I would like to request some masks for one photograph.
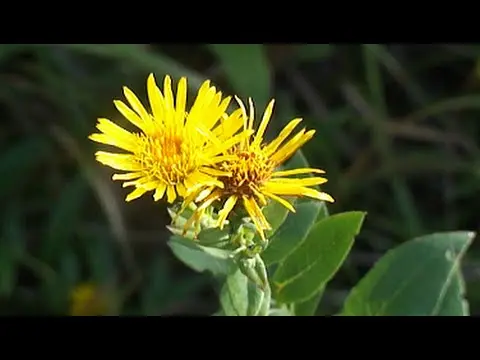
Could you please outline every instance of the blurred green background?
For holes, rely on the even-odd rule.
[[[209,275],[193,272],[174,257],[166,244],[169,235],[165,227],[169,219],[164,204],[154,202],[147,195],[126,205],[124,198],[128,190],[110,179],[112,171],[95,162],[93,154],[99,146],[86,138],[94,131],[97,117],[121,119],[111,101],[123,98],[122,86],[126,85],[145,101],[147,75],[153,71],[159,84],[166,73],[177,79],[187,75],[192,95],[207,77],[226,93],[254,97],[258,115],[272,96],[276,99],[275,113],[269,129],[271,137],[293,117],[303,117],[306,125],[317,130],[316,136],[303,148],[304,154],[312,165],[326,170],[329,181],[323,188],[337,199],[329,208],[331,213],[352,210],[366,210],[368,214],[362,230],[347,261],[328,288],[318,310],[318,314],[329,314],[338,310],[347,292],[386,250],[415,236],[446,230],[477,230],[479,224],[480,156],[480,46],[436,44],[422,45],[349,45],[303,44],[239,45],[67,44],[62,45],[0,44],[0,175],[0,314],[114,314],[147,315],[210,314],[218,309],[216,290]],[[474,243],[463,266],[472,315],[480,314],[480,248]],[[78,309],[72,309],[72,295],[77,301]]]

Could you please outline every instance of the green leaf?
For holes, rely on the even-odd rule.
[[[471,243],[475,234],[471,232],[459,232],[436,233],[411,240],[386,253],[360,281],[347,298],[344,306],[343,315],[354,315],[358,316],[367,315],[388,316],[401,315],[449,315],[456,316],[469,314],[463,297],[464,289],[463,281],[460,271],[460,262],[464,254]]]
[[[354,238],[359,232],[366,213],[353,211],[334,215],[317,222],[312,228],[304,242],[280,264],[273,277],[275,299],[280,302],[291,303],[305,301],[316,293],[333,277],[340,267],[348,254],[354,242]]]
[[[177,258],[194,270],[198,272],[209,271],[215,275],[223,275],[227,274],[232,263],[232,261],[229,256],[230,252],[229,251],[197,245],[194,241],[173,235],[169,240],[168,244]]]
[[[219,228],[208,228],[201,231],[198,235],[198,241],[200,245],[207,246],[212,246],[219,247],[224,243],[228,242],[229,236],[228,232],[224,230],[220,230]]]
[[[280,262],[286,258],[291,253],[304,241],[311,228],[315,222],[319,214],[322,203],[320,202],[309,201],[296,206],[296,213],[290,213],[283,224],[271,239],[269,245],[262,254],[262,257],[266,264],[269,265]]]
[[[265,292],[259,287],[251,281],[238,269],[234,269],[227,277],[220,293],[220,300],[224,314],[227,316],[257,316],[264,307]]]
[[[294,316],[287,308],[283,307],[282,308],[274,309],[270,310],[269,315],[270,316]]]
[[[469,305],[465,298],[465,283],[462,275],[459,270],[457,270],[451,283],[447,290],[445,295],[439,306],[437,316],[469,316]]]
[[[323,286],[320,290],[307,300],[300,302],[294,304],[294,311],[296,316],[314,316],[315,314],[325,289]]]
[[[271,77],[268,60],[263,44],[212,44],[211,48],[218,57],[225,72],[234,90],[243,98],[252,97],[256,108],[263,109],[267,104],[271,89]]]

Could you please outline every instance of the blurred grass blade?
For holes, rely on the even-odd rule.
[[[10,296],[17,282],[17,275],[19,263],[25,251],[25,241],[26,241],[24,229],[22,225],[22,214],[18,205],[13,205],[5,209],[3,224],[0,240],[0,297],[6,297]]]
[[[465,95],[441,100],[429,105],[418,111],[406,117],[406,120],[411,122],[424,120],[429,117],[439,115],[448,112],[459,111],[469,109],[480,109],[480,95],[473,94],[471,95]]]
[[[330,44],[304,44],[300,45],[296,45],[296,49],[295,53],[297,60],[302,61],[318,61],[323,59],[331,55],[333,51],[334,47]]]
[[[169,280],[168,268],[166,264],[164,256],[158,256],[153,259],[147,273],[147,283],[142,292],[140,301],[141,305],[142,315],[149,316],[158,315],[163,307],[166,305],[168,296]]]
[[[368,315],[384,316],[431,315],[455,316],[468,315],[468,308],[464,295],[465,290],[460,272],[460,261],[470,245],[474,237],[475,233],[458,231],[447,233],[437,233],[417,238],[407,242],[390,251],[379,260],[351,291],[344,305],[343,315],[363,316]]]
[[[0,158],[0,174],[8,174],[8,176],[0,176],[0,199],[2,199],[9,194],[14,194],[19,191],[20,186],[31,179],[31,171],[37,167],[41,163],[41,159],[47,154],[47,148],[46,143],[43,138],[31,137],[32,138],[27,138],[19,142],[7,149],[2,151]]]
[[[127,62],[136,67],[142,69],[148,73],[153,72],[158,76],[163,76],[168,74],[175,78],[179,78],[185,75],[188,79],[189,85],[195,90],[199,88],[204,80],[204,77],[194,71],[183,66],[179,63],[157,52],[149,50],[149,44],[63,44],[58,46],[62,46],[78,52],[94,55],[121,61]]]
[[[60,251],[62,245],[71,242],[76,230],[76,225],[79,219],[82,208],[87,198],[88,187],[82,174],[78,173],[74,178],[69,181],[61,192],[56,203],[51,205],[51,212],[47,228],[46,236],[42,244],[41,254],[44,259],[50,260],[54,258],[56,253]]]
[[[256,108],[263,110],[267,104],[271,91],[271,78],[268,60],[266,56],[264,45],[260,44],[211,44],[211,48],[218,57],[223,68],[232,86],[238,95],[245,102],[247,97],[252,97]]]

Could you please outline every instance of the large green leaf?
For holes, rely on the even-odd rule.
[[[316,223],[303,243],[280,264],[273,277],[275,299],[284,303],[291,303],[305,301],[318,292],[337,272],[352,247],[355,235],[359,233],[365,214],[362,212],[347,212],[328,217]]]
[[[224,315],[229,316],[256,316],[261,313],[265,314],[268,313],[269,297],[269,291],[265,292],[259,287],[251,281],[238,269],[234,269],[227,277],[220,293],[220,300]]]
[[[227,274],[232,263],[232,261],[229,256],[231,252],[223,250],[209,247],[200,246],[192,240],[183,238],[179,236],[172,236],[169,241],[168,244],[177,258],[183,262],[194,270],[199,272],[208,271],[215,275],[223,275]]]
[[[280,262],[286,258],[291,253],[304,241],[311,228],[316,221],[320,211],[320,207],[325,205],[320,202],[309,201],[296,206],[296,213],[290,213],[285,221],[272,238],[266,250],[262,253],[262,257],[266,264],[269,265]]]
[[[319,291],[312,296],[308,299],[301,302],[295,303],[293,309],[296,316],[314,316],[315,314],[325,289],[323,285]]]
[[[323,295],[325,291],[325,286],[322,286],[319,291],[318,291],[312,296],[308,299],[294,304],[293,309],[296,316],[311,316],[315,315],[319,304]],[[317,222],[329,216],[328,210],[325,204],[326,203],[322,203],[318,217],[317,218]]]
[[[460,261],[473,239],[475,233],[467,232],[449,232],[432,234],[414,239],[401,245],[384,255],[350,293],[345,303],[343,315],[376,315],[381,316],[404,315],[468,315],[468,309],[463,297],[464,289],[463,281],[460,271]]]
[[[269,66],[264,47],[262,44],[212,44],[211,48],[216,54],[232,86],[238,95],[243,98],[248,97],[252,97],[256,108],[262,109],[266,106],[271,89],[271,79]]]

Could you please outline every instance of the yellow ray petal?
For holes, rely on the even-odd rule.
[[[103,144],[108,145],[114,146],[128,151],[134,152],[137,148],[137,147],[134,143],[130,141],[125,141],[121,139],[123,138],[109,136],[105,134],[93,134],[88,137],[89,139]]]
[[[124,94],[126,98],[130,104],[131,108],[138,114],[143,121],[147,121],[150,117],[149,115],[142,104],[138,98],[127,86],[123,87]]]
[[[244,130],[247,130],[248,128],[248,120],[249,118],[247,114],[245,106],[242,101],[239,97],[235,95],[235,99],[240,107],[242,112],[243,118],[243,122]]]
[[[165,123],[168,124],[173,124],[174,120],[174,105],[173,94],[171,86],[171,80],[170,76],[166,75],[164,79],[164,90],[163,88],[164,96],[164,105],[165,109],[164,114]],[[167,189],[167,193],[168,195],[168,191]]]
[[[182,183],[178,183],[176,186],[176,191],[177,189],[178,194],[180,197],[184,197],[186,193],[187,192],[185,187]]]
[[[213,168],[207,167],[204,167],[200,168],[200,170],[201,172],[215,177],[222,176],[231,176],[231,172],[228,172],[220,170]]]
[[[251,198],[250,201],[253,206],[254,209],[256,214],[262,225],[263,229],[270,230],[271,230],[271,227],[264,215],[261,209],[258,204],[254,198]]]
[[[277,138],[273,140],[270,144],[263,149],[264,152],[266,156],[269,156],[276,151],[276,150],[291,133],[294,129],[302,120],[301,118],[296,118],[298,119],[294,119],[287,124],[282,130]]]
[[[264,231],[264,227],[262,221],[258,216],[257,212],[256,211],[256,201],[245,196],[243,196],[243,200],[244,206],[246,210],[254,224],[258,233],[259,233],[262,240],[266,241],[265,235],[263,229]]]
[[[166,191],[167,185],[165,184],[160,184],[156,189],[154,195],[154,201],[158,201],[158,200],[162,199]]]
[[[127,202],[129,202],[140,197],[147,192],[146,191],[146,190],[140,187],[138,188],[137,188],[127,195],[126,199],[124,200]]]
[[[249,120],[248,127],[249,129],[253,129],[254,118],[255,116],[255,111],[253,102],[251,98],[248,98],[249,104]]]
[[[314,189],[308,188],[301,186],[290,185],[284,184],[278,184],[269,182],[264,185],[265,186],[265,190],[274,194],[279,195],[304,196],[314,198],[319,200],[324,201],[334,202],[334,199],[328,194],[318,191]]]
[[[277,184],[295,185],[302,186],[311,186],[320,185],[325,183],[328,181],[326,178],[318,177],[311,177],[307,178],[300,179],[296,178],[273,178],[268,181]]]
[[[272,177],[279,177],[295,175],[310,173],[314,173],[323,174],[326,172],[324,170],[312,168],[301,168],[297,169],[294,169],[281,171],[277,171],[272,174]]]
[[[232,137],[228,140],[221,142],[217,137],[216,140],[217,142],[214,147],[207,152],[207,155],[210,157],[220,152],[224,152],[224,153],[234,145],[239,143],[250,136],[255,131],[250,129],[250,130],[243,131],[240,133]],[[213,138],[214,134],[210,132],[209,136],[211,135]]]
[[[302,146],[314,136],[315,130],[311,130],[298,137],[296,136],[294,137],[281,148],[270,157],[271,160],[278,163],[281,163],[285,161],[292,155]]]
[[[286,200],[276,195],[271,193],[264,190],[261,192],[267,196],[283,205],[286,208],[292,212],[295,213],[296,211],[292,204]]]
[[[114,137],[118,137],[126,141],[133,141],[137,137],[125,129],[117,125],[108,119],[104,118],[99,118],[96,126],[100,131],[109,136]]]
[[[122,154],[110,153],[102,151],[97,151],[95,155],[97,160],[98,161],[103,164],[111,167],[117,170],[130,171],[140,171],[144,168],[137,162],[135,157],[129,154]]]
[[[177,87],[176,102],[176,118],[175,122],[182,125],[183,127],[185,116],[186,103],[187,93],[187,79],[184,77],[182,77],[179,82]]]
[[[241,117],[242,111],[241,109],[237,109],[229,116],[224,116],[220,124],[214,128],[213,132],[218,138],[223,139],[227,139],[233,136],[243,125],[243,121]]]
[[[252,183],[253,184],[249,184],[249,187],[254,193],[260,201],[263,207],[267,205],[267,201],[265,197],[259,190],[256,186],[256,185]]]
[[[213,177],[203,173],[199,171],[196,171],[186,178],[184,182],[186,187],[188,188],[195,189],[201,186],[217,186],[223,188],[223,183]]]
[[[129,108],[126,104],[119,100],[114,100],[114,104],[118,111],[128,120],[133,124],[143,131],[145,132],[145,126],[144,122],[134,111]]]
[[[222,101],[215,110],[212,114],[212,118],[214,122],[215,123],[209,124],[209,128],[213,128],[214,126],[226,111],[229,105],[231,100],[231,96],[229,96],[222,100]]]
[[[217,226],[219,226],[221,230],[222,229],[224,228],[224,224],[229,214],[233,209],[236,203],[237,203],[238,197],[234,195],[228,198],[223,207],[222,210],[219,211],[218,215],[219,217],[217,222]]]
[[[112,179],[113,180],[130,180],[138,178],[143,176],[143,173],[139,172],[132,172],[134,173],[117,174],[113,174]]]
[[[171,185],[167,186],[167,200],[170,204],[174,202],[177,197],[176,190],[175,192],[175,187]]]
[[[203,200],[201,205],[196,209],[199,211],[204,210],[209,207],[212,203],[220,198],[222,194],[218,191],[215,191],[212,193]]]
[[[151,191],[156,189],[161,183],[157,180],[151,180],[151,179],[140,185],[147,191]]]
[[[263,139],[264,134],[272,114],[275,101],[275,100],[272,99],[268,105],[264,113],[259,127],[255,135],[254,141],[252,143],[252,147],[256,147],[260,145]]]
[[[158,122],[162,123],[163,116],[164,110],[164,100],[162,95],[159,89],[156,84],[154,75],[150,74],[147,80],[147,91],[151,109],[155,120]]]

